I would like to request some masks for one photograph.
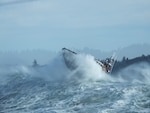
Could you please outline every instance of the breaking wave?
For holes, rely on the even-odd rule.
[[[4,84],[6,81],[6,84],[9,79],[13,78],[14,75],[24,79],[27,78],[38,78],[43,79],[47,81],[56,82],[65,82],[74,81],[78,82],[91,81],[96,81],[117,82],[133,82],[146,83],[150,83],[150,65],[147,63],[140,63],[132,65],[124,69],[120,70],[117,74],[113,75],[108,74],[104,72],[100,66],[95,62],[94,57],[90,55],[82,54],[77,55],[75,59],[78,66],[75,70],[69,70],[65,64],[63,57],[60,53],[59,55],[49,62],[48,64],[40,66],[32,67],[34,66],[26,66],[24,65],[9,67],[4,66],[3,68],[1,65],[0,72],[0,84]]]
[[[78,65],[78,68],[74,70],[69,70],[66,66],[62,55],[60,54],[52,60],[47,64],[42,66],[35,66],[37,67],[23,65],[10,67],[0,67],[0,112],[5,113],[40,113],[92,113],[90,112],[99,113],[118,113],[135,112],[139,113],[143,112],[145,113],[149,113],[150,109],[150,83],[150,65],[146,63],[142,63],[133,65],[122,70],[116,75],[109,75],[102,71],[99,65],[94,61],[94,57],[90,55],[80,54],[76,56],[76,61]]]
[[[102,71],[101,67],[94,61],[94,57],[90,55],[87,55],[81,54],[76,57],[76,61],[78,65],[78,68],[72,71],[67,68],[64,62],[63,56],[61,55],[59,55],[56,57],[50,62],[46,65],[34,67],[30,66],[26,66],[20,65],[22,66],[17,66],[1,68],[0,73],[1,77],[4,78],[8,76],[19,75],[23,77],[36,77],[45,79],[51,81],[61,81],[70,80],[68,81],[75,80],[93,80],[93,81],[110,79],[109,75],[108,75]]]

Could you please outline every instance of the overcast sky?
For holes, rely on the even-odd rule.
[[[28,50],[38,49],[42,49],[58,51],[63,47],[81,49],[86,47],[94,49],[99,49],[104,51],[108,51],[131,45],[140,43],[141,44],[146,43],[150,44],[150,0],[0,0],[0,50],[23,50],[30,49]]]

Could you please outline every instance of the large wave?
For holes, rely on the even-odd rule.
[[[0,112],[5,113],[28,113],[26,112],[39,113],[43,112],[46,113],[84,113],[84,112],[88,113],[95,112],[93,113],[106,112],[118,112],[116,113],[124,112],[142,112],[149,113],[149,104],[150,106],[149,97],[150,92],[149,85],[149,80],[150,76],[149,65],[146,63],[144,63],[133,65],[122,70],[116,75],[109,75],[102,71],[101,67],[96,63],[93,56],[89,55],[81,54],[77,55],[75,59],[78,66],[75,70],[69,70],[65,64],[63,57],[60,53],[55,58],[45,65],[40,66],[29,66],[23,65],[13,66],[1,66],[0,71]]]
[[[10,67],[2,67],[1,65],[0,72],[0,76],[2,79],[0,80],[4,80],[8,77],[16,75],[23,77],[23,78],[28,77],[33,77],[42,78],[46,80],[53,81],[60,81],[58,82],[65,81],[70,81],[77,80],[75,81],[88,80],[94,80],[94,81],[103,79],[104,80],[109,78],[109,76],[103,72],[100,66],[94,61],[94,57],[90,55],[80,54],[76,56],[76,63],[78,64],[78,68],[74,70],[69,70],[66,66],[62,55],[60,54],[59,53],[56,57],[47,64],[42,66],[37,66],[35,67],[22,65]]]
[[[21,79],[30,78],[39,78],[43,79],[47,81],[61,82],[65,81],[69,82],[68,81],[98,81],[125,82],[145,82],[149,83],[150,79],[150,70],[149,72],[150,65],[146,63],[142,63],[133,65],[126,68],[122,70],[120,70],[118,74],[114,75],[106,74],[99,65],[95,62],[94,57],[95,56],[84,54],[80,54],[76,55],[75,59],[76,63],[79,66],[74,70],[69,70],[65,64],[63,57],[61,53],[59,53],[55,58],[45,65],[33,67],[33,66],[20,65],[18,66],[9,67],[5,66],[0,68],[0,78],[1,85],[9,80],[9,78],[13,78],[13,76],[17,76],[23,78]]]

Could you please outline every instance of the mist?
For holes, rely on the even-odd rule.
[[[149,71],[150,67],[150,64],[149,64],[145,62],[140,62],[142,63],[137,63],[125,68],[121,70],[115,75],[114,76],[121,79],[125,82],[140,83],[150,83],[150,69]]]
[[[61,47],[59,51],[43,50],[39,49],[35,50],[31,50],[15,51],[0,51],[0,66],[5,65],[15,66],[16,65],[32,65],[32,64],[35,58],[39,64],[40,65],[44,65],[46,64],[54,58],[59,53],[61,53]],[[124,56],[130,58],[128,59],[143,55],[148,55],[150,52],[150,45],[148,44],[135,44],[137,45],[132,45],[127,47],[121,48],[117,50],[118,49],[111,51],[102,51],[100,47],[99,51],[98,49],[91,49],[87,48],[81,49],[75,49],[78,53],[89,54],[95,57],[96,58],[100,59],[104,59],[109,57],[112,56],[113,53],[116,53],[117,59],[115,60],[122,60],[122,59]]]
[[[112,56],[107,53],[103,52],[103,54],[97,54],[95,50],[94,52],[93,50],[93,54],[87,54],[87,50],[83,50],[83,52],[79,52],[75,57],[75,61],[78,67],[74,70],[69,70],[66,66],[61,51],[57,52],[55,52],[44,50],[35,50],[31,51],[27,50],[28,51],[23,51],[17,52],[19,51],[11,52],[0,52],[0,74],[1,78],[5,79],[6,77],[3,76],[8,75],[19,75],[23,76],[23,78],[28,76],[33,77],[42,78],[49,81],[69,81],[73,80],[80,81],[96,81],[123,82],[149,82],[150,74],[150,70],[149,72],[150,65],[146,63],[143,63],[132,65],[124,69],[119,71],[116,75],[110,75],[105,73],[101,68],[95,61],[94,58],[102,59],[105,57],[102,55],[106,55],[108,57]],[[34,59],[37,61],[38,67],[33,67],[33,63]],[[95,58],[94,53],[95,52],[96,56]],[[130,54],[126,54],[127,57]]]
[[[41,65],[47,64],[56,54],[56,52],[44,50],[28,50],[24,51],[10,51],[0,52],[0,66],[10,66],[25,65],[32,65],[32,64],[35,58],[37,60],[37,64],[38,63]]]

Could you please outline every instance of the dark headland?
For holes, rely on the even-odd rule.
[[[143,63],[144,62],[150,64],[150,55],[144,56],[146,55],[144,55],[130,59],[126,57],[124,57],[123,56],[122,61],[117,61],[116,59],[116,61],[113,68],[112,73],[112,74],[116,74],[117,73],[121,70],[125,68],[134,64]]]

